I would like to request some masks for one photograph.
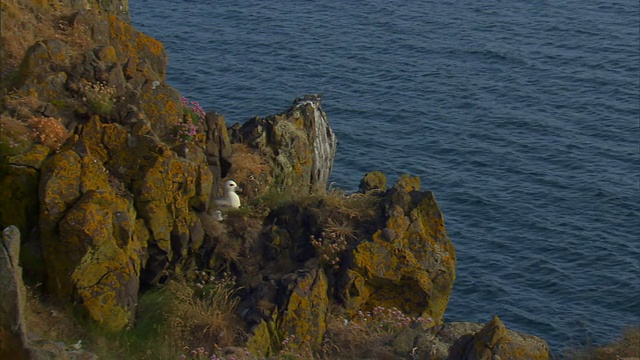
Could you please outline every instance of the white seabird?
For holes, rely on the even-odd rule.
[[[239,208],[241,205],[240,199],[236,192],[241,190],[236,183],[232,180],[227,180],[224,185],[224,192],[223,197],[214,199],[214,202],[217,206],[222,207]]]

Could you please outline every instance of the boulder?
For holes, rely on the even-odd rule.
[[[416,337],[414,342],[417,358],[436,360],[459,359],[463,355],[458,348],[462,343],[467,343],[472,336],[483,328],[483,324],[466,322],[458,322],[454,323],[448,323],[442,324],[434,328],[419,333]]]
[[[546,341],[534,336],[522,334],[514,331],[508,330],[499,318],[496,316],[471,338],[467,342],[461,341],[452,349],[452,353],[463,353],[462,357],[454,357],[454,359],[484,360],[501,359],[534,359],[546,360],[550,357],[548,345]]]
[[[370,172],[366,174],[361,181],[359,187],[359,191],[363,193],[376,192],[382,192],[386,191],[387,184],[387,180],[384,174],[378,171],[373,171],[375,172]]]
[[[537,337],[523,334],[507,329],[498,317],[494,317],[488,324],[464,322],[447,323],[431,328],[425,331],[418,328],[407,328],[397,334],[391,343],[393,351],[399,356],[411,355],[412,358],[436,360],[460,360],[483,359],[491,360],[500,359],[549,359],[549,350],[548,345],[544,340]]]
[[[146,243],[142,243],[138,238],[140,222],[136,221],[136,213],[132,199],[125,194],[118,193],[110,184],[108,171],[98,159],[87,154],[82,157],[72,150],[52,156],[44,165],[40,190],[42,200],[40,218],[41,239],[47,274],[47,288],[61,298],[78,301],[92,318],[109,330],[121,330],[133,320],[139,285],[139,279]]]
[[[394,187],[386,192],[383,201],[385,210],[383,226],[373,234],[371,241],[365,241],[356,246],[352,254],[352,263],[346,273],[344,285],[340,293],[344,300],[346,308],[352,315],[362,309],[369,310],[378,306],[389,308],[395,307],[407,314],[431,318],[436,322],[440,322],[444,313],[452,290],[455,273],[456,256],[454,248],[446,233],[442,214],[432,192],[419,190],[419,179],[403,176]]]

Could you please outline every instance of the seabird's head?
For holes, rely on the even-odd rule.
[[[234,193],[237,191],[241,191],[241,190],[236,183],[232,180],[227,180],[224,185],[225,193],[229,193],[233,192]]]

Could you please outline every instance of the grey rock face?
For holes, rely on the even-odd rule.
[[[261,155],[270,162],[274,171],[275,186],[279,189],[295,192],[324,191],[331,171],[337,147],[337,140],[333,131],[330,126],[326,115],[321,106],[321,97],[317,95],[308,95],[294,101],[292,106],[284,113],[270,116],[266,118],[255,117],[244,124],[233,133],[233,142],[246,144],[253,148],[258,150]]]

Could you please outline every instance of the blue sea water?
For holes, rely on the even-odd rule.
[[[446,316],[448,321],[486,321],[498,314],[509,328],[546,338],[555,352],[586,342],[601,343],[615,339],[625,326],[640,324],[640,5],[637,0],[434,1],[408,2],[395,0],[262,1],[243,0],[220,2],[176,0],[140,0],[129,2],[133,23],[138,29],[164,42],[169,56],[168,82],[190,99],[199,101],[206,109],[223,113],[229,124],[284,111],[296,97],[311,93],[323,93],[323,106],[340,142],[331,181],[341,188],[355,191],[364,172],[381,170],[393,180],[403,173],[421,176],[423,187],[434,191],[444,213],[448,233],[456,247],[458,258],[457,278]]]

